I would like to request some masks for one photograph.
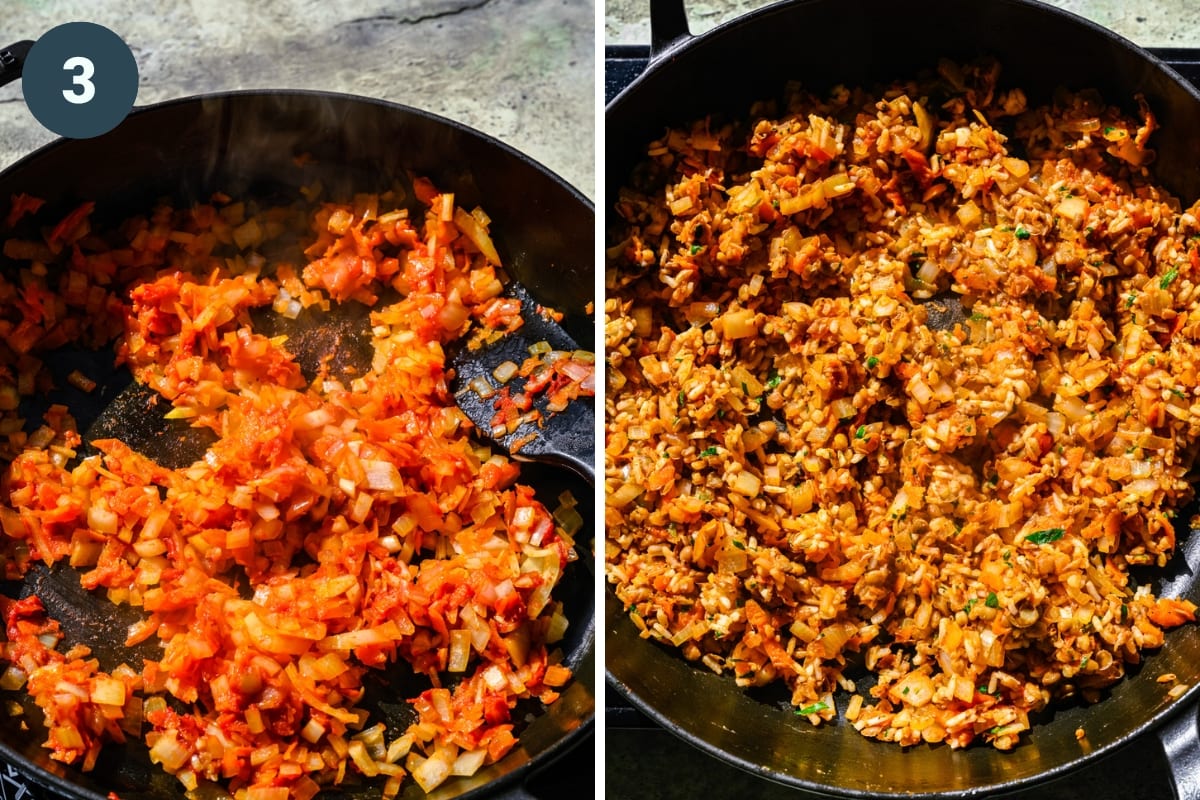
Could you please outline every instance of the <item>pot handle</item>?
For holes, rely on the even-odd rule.
[[[656,62],[667,52],[679,44],[692,38],[688,25],[684,0],[650,0],[650,20],[651,32],[650,63]]]
[[[1177,800],[1200,800],[1200,729],[1196,707],[1191,707],[1186,709],[1156,731],[1166,756],[1170,769],[1170,776]]]
[[[26,40],[15,43],[0,50],[0,86],[5,85],[21,77],[26,58],[34,42]]]

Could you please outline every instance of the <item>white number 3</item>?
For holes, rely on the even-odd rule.
[[[92,100],[95,95],[95,87],[91,79],[94,74],[94,63],[89,59],[82,56],[76,56],[68,59],[63,65],[63,69],[69,72],[79,69],[79,73],[73,75],[72,82],[76,88],[62,91],[64,98],[69,102],[75,104],[85,104]]]

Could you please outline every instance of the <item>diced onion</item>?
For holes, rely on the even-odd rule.
[[[504,361],[494,369],[492,375],[501,385],[505,384],[515,376],[519,370],[519,366],[514,361]]]
[[[447,666],[447,670],[453,673],[464,672],[467,667],[471,650],[471,632],[467,630],[455,629],[450,631],[450,642]]]

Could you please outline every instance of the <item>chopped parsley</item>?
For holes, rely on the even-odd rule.
[[[867,434],[867,430],[865,425],[860,425],[857,429],[855,433],[855,439],[861,439],[865,438]]]
[[[990,608],[994,609],[999,607],[999,599],[995,592],[989,592],[985,600],[985,605]]]
[[[699,457],[708,457],[717,455],[719,449],[715,446],[709,446],[699,453]]]
[[[1026,541],[1036,544],[1043,544],[1057,541],[1063,538],[1065,531],[1063,528],[1052,528],[1032,532],[1025,537]]]
[[[780,385],[782,381],[782,376],[777,373],[773,373],[768,379],[765,385],[767,389],[774,389]]]
[[[1017,226],[1014,233],[1017,239],[1024,240],[1028,240],[1031,236],[1031,232],[1023,226]]]
[[[695,255],[699,253],[704,247],[700,244],[692,244],[690,248],[690,254]]]
[[[744,395],[749,396],[750,394],[747,384],[743,381],[741,384],[741,390]]]
[[[866,366],[868,369],[872,369],[879,364],[880,359],[875,356],[869,356],[866,360]]]
[[[685,392],[681,390],[677,396],[677,404],[679,408],[683,408],[686,404],[686,397]]]
[[[800,708],[795,711],[796,715],[805,716],[817,713],[828,709],[829,708],[828,704],[823,701],[820,701]]]
[[[1117,129],[1112,126],[1106,126],[1104,129],[1104,135],[1108,136],[1114,133]]]
[[[739,540],[733,539],[732,543],[734,547],[740,550],[746,550],[746,545]]]
[[[1126,301],[1126,308],[1132,308],[1133,305],[1136,299],[1136,293],[1132,293],[1127,296]]]
[[[979,322],[985,321],[989,318],[985,313],[979,312],[974,312],[969,317],[970,321]]]
[[[1181,390],[1177,388],[1173,388],[1170,390],[1172,394],[1181,399],[1186,399],[1186,394]]]
[[[977,601],[977,598],[969,598],[963,609],[964,613],[969,615],[974,605]]]
[[[1171,268],[1162,278],[1159,284],[1161,289],[1167,289],[1178,276],[1178,268]]]

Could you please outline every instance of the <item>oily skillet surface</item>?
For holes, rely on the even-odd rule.
[[[468,208],[481,204],[493,219],[492,231],[506,268],[540,302],[566,312],[564,325],[583,347],[593,347],[593,328],[583,309],[593,296],[593,208],[580,193],[523,155],[464,126],[410,108],[342,95],[311,92],[248,92],[201,96],[138,110],[113,131],[97,139],[55,142],[0,173],[0,199],[23,191],[48,200],[38,219],[58,218],[84,200],[97,200],[96,225],[113,224],[135,213],[146,213],[160,197],[185,206],[221,191],[235,198],[287,203],[297,198],[299,187],[320,179],[327,198],[350,198],[357,192],[385,191],[411,174],[427,176]],[[570,628],[561,646],[576,677],[547,711],[536,702],[513,713],[520,729],[527,712],[532,717],[511,754],[470,778],[452,779],[432,793],[432,797],[522,796],[521,782],[586,736],[594,711],[594,577],[590,560],[590,531],[577,536],[580,559],[569,567],[555,595],[564,602]],[[31,411],[51,402],[65,402],[75,414],[81,430],[116,436],[165,464],[188,463],[204,450],[188,429],[147,414],[127,371],[114,369],[112,349],[95,352],[74,351],[55,355],[51,367],[59,386],[68,387],[63,377],[77,367],[101,384],[91,395],[67,388],[33,400]],[[100,800],[114,791],[126,800],[180,797],[180,783],[147,760],[144,742],[106,746],[94,771],[86,774],[49,760],[41,746],[45,730],[21,731],[18,721],[0,716],[0,758],[60,796]],[[121,646],[127,626],[136,617],[81,589],[73,570],[66,568],[38,569],[21,585],[0,586],[11,597],[37,591],[70,640],[85,641],[107,669],[125,660],[140,668],[140,656],[157,657],[152,644],[132,654]],[[421,687],[405,670],[394,669],[370,684],[364,706],[393,729],[402,729],[414,718],[405,699]],[[585,520],[591,520],[591,487],[566,469],[530,465],[521,476],[552,509],[564,488],[573,491]],[[299,331],[313,343],[315,355],[354,348],[353,319]],[[381,785],[367,783],[321,794],[333,798],[378,797]],[[410,780],[400,797],[425,797]],[[41,713],[27,703],[26,718],[35,722]],[[15,268],[0,256],[0,270]]]
[[[1027,0],[962,3],[957,0],[921,0],[900,4],[869,0],[804,0],[767,7],[693,39],[687,33],[681,1],[653,5],[653,55],[650,68],[607,107],[606,191],[612,199],[643,156],[646,145],[670,127],[711,114],[747,115],[752,102],[777,96],[790,78],[819,93],[837,84],[871,86],[934,68],[941,57],[964,61],[986,55],[1002,61],[1001,85],[1022,87],[1033,105],[1047,101],[1056,87],[1099,89],[1106,100],[1135,110],[1134,94],[1143,93],[1162,126],[1151,142],[1158,152],[1155,176],[1188,204],[1200,193],[1200,95],[1160,62],[1113,33],[1065,12]],[[677,652],[642,639],[611,591],[605,593],[606,666],[610,683],[656,721],[698,747],[758,775],[801,788],[847,796],[984,797],[1059,776],[1142,735],[1159,734],[1182,797],[1200,791],[1195,702],[1200,688],[1200,630],[1191,625],[1168,633],[1166,645],[1137,667],[1098,704],[1058,707],[1043,715],[1014,751],[1004,753],[982,745],[955,752],[945,745],[902,748],[866,739],[842,719],[816,728],[791,712],[784,692],[744,692],[731,680],[685,662]],[[1134,574],[1138,583],[1152,580],[1159,593],[1200,601],[1200,538],[1180,529],[1180,549],[1167,571]],[[1156,678],[1168,672],[1192,688],[1176,702]],[[1198,506],[1194,502],[1177,516],[1184,528]],[[1074,734],[1082,726],[1088,735],[1082,743]],[[845,710],[845,695],[837,697],[839,710]]]

